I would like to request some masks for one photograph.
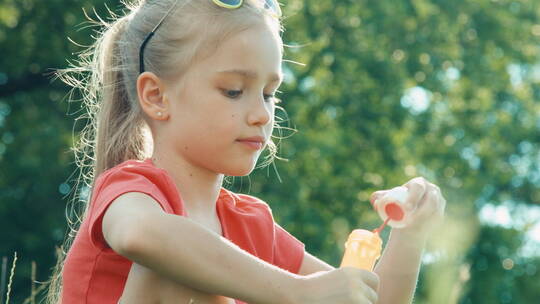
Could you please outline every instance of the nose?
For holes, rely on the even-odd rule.
[[[265,101],[264,96],[260,95],[262,96],[258,98],[251,104],[254,104],[250,107],[248,115],[248,123],[251,125],[264,125],[268,124],[273,116],[273,108],[274,106],[272,101]]]

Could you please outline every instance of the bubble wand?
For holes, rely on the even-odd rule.
[[[382,240],[379,235],[386,225],[397,227],[403,227],[407,225],[408,215],[413,209],[406,205],[408,195],[407,188],[403,187],[398,187],[391,190],[380,199],[376,200],[373,204],[374,209],[377,210],[383,222],[380,226],[372,231],[361,229],[356,229],[351,232],[345,245],[345,252],[340,267],[354,267],[370,271],[373,271],[375,263],[381,254],[382,248]]]

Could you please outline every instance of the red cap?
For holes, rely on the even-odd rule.
[[[398,221],[402,220],[404,216],[404,212],[400,206],[398,204],[394,203],[390,203],[385,206],[385,211],[388,216],[391,220]]]

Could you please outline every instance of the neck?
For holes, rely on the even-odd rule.
[[[177,157],[171,153],[163,153],[155,150],[152,156],[152,162],[157,167],[166,170],[173,180],[179,192],[187,212],[190,217],[207,217],[216,215],[216,203],[222,186],[223,178],[223,174],[218,173],[193,165],[181,157]]]

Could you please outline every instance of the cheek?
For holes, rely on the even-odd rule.
[[[192,130],[194,134],[199,138],[195,140],[205,141],[208,149],[217,149],[217,150],[225,148],[224,145],[229,145],[243,135],[239,122],[241,115],[237,113],[232,113],[230,108],[221,107],[215,108],[209,110],[200,118],[198,124],[192,124],[193,129],[197,128],[197,131]]]

